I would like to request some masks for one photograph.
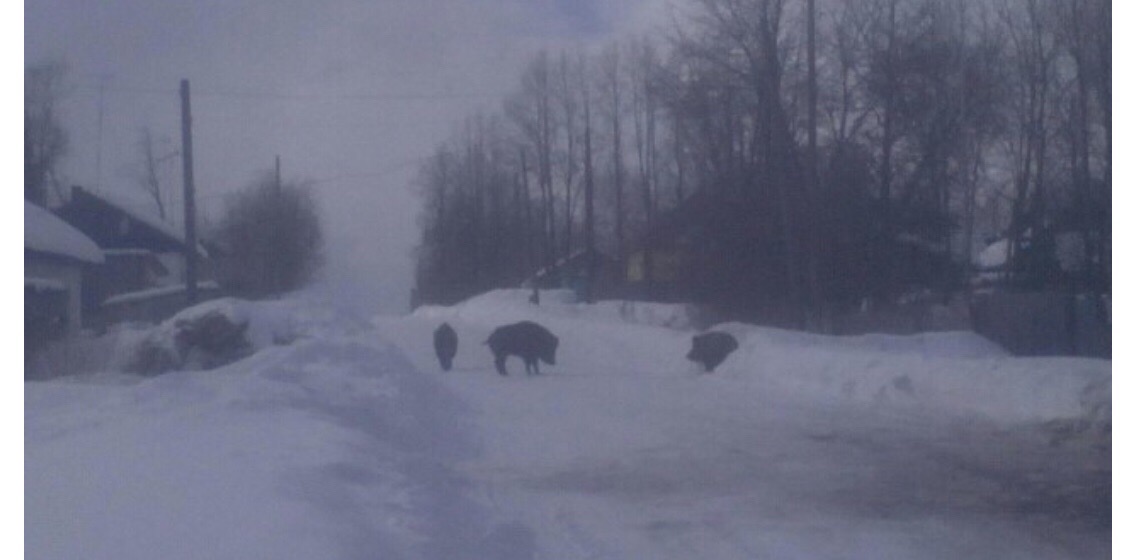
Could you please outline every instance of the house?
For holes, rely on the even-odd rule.
[[[627,254],[622,273],[622,288],[625,297],[636,299],[647,299],[663,301],[690,301],[699,299],[698,283],[703,280],[697,277],[706,265],[698,260],[705,257],[707,238],[706,224],[714,220],[713,214],[717,206],[723,204],[718,194],[709,189],[703,188],[686,197],[677,205],[657,217],[650,231],[644,232]],[[648,245],[650,256],[650,282],[648,282]]]
[[[522,287],[544,289],[552,289],[565,288],[574,290],[578,296],[583,297],[588,275],[589,257],[588,250],[580,249],[548,266],[543,267],[522,282]],[[604,297],[612,293],[614,285],[619,282],[619,273],[612,259],[601,252],[595,251],[595,283],[592,287],[594,296]]]
[[[25,200],[24,229],[25,254],[24,277],[25,348],[30,348],[57,336],[78,330],[82,323],[81,297],[85,279],[91,276],[104,262],[104,255],[94,241],[47,210]]]
[[[101,315],[105,323],[128,319],[159,320],[177,311],[184,302],[185,270],[185,238],[177,227],[163,220],[144,204],[123,194],[106,191],[94,192],[76,185],[71,191],[70,200],[59,209],[59,216],[88,236],[102,249],[107,262],[91,279],[83,293],[83,305],[93,315]],[[207,251],[199,244],[197,248],[198,261],[199,289],[214,293],[218,291],[215,283],[201,281],[210,277]],[[153,306],[155,297],[163,301],[157,307]],[[121,309],[128,304],[129,309]]]
[[[1031,228],[1024,233],[1019,241],[1017,251],[1026,253],[1033,259],[1029,264],[1035,266],[1048,266],[1047,272],[1056,278],[1082,274],[1089,263],[1086,257],[1084,235],[1079,232],[1070,231],[1048,232],[1044,235],[1034,236]],[[1009,277],[1011,256],[1011,240],[1005,236],[990,241],[977,255],[973,261],[974,274],[971,279],[972,286],[980,288],[989,288],[1002,283]]]

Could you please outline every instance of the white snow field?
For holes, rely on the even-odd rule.
[[[213,371],[180,371],[145,379],[105,370],[25,385],[25,557],[31,559],[253,558],[716,559],[1041,559],[1108,558],[1111,554],[1111,361],[1067,358],[1014,358],[973,333],[941,333],[907,337],[825,337],[731,323],[714,327],[735,334],[741,347],[710,375],[684,359],[694,329],[686,306],[614,302],[575,305],[567,293],[543,292],[540,307],[527,303],[529,292],[502,289],[451,307],[425,307],[408,316],[360,319],[317,302],[213,302],[249,320],[256,354]],[[494,327],[522,319],[536,320],[560,337],[556,363],[529,377],[516,357],[508,361],[509,377],[496,374],[485,340]],[[431,333],[444,320],[456,329],[460,342],[454,370],[442,373],[434,356]]]

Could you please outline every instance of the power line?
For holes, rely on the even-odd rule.
[[[396,161],[373,172],[345,174],[312,179],[301,178],[297,180],[302,184],[314,186],[335,183],[355,179],[363,179],[384,177],[392,173],[421,162],[423,158],[411,157]],[[229,195],[236,191],[226,191],[198,195],[198,199],[218,199]],[[355,188],[374,188],[372,184],[355,185]]]
[[[372,92],[339,94],[329,93],[299,94],[260,91],[212,90],[194,91],[194,97],[213,97],[250,99],[304,100],[308,101],[317,100],[342,101],[347,100],[372,101],[381,100],[396,100],[415,101],[432,100],[504,98],[507,94],[503,92],[431,92],[397,93]],[[106,87],[87,85],[78,85],[77,89],[92,94],[101,92],[169,96],[178,96],[178,91],[173,89],[124,86]]]

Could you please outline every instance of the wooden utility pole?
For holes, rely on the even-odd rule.
[[[275,158],[275,180],[276,194],[278,198],[281,195],[282,191],[281,164],[280,157],[278,154]]]
[[[183,170],[184,186],[185,230],[186,287],[187,305],[194,305],[197,301],[197,250],[196,217],[194,184],[189,80],[183,79],[180,84],[181,105]]]

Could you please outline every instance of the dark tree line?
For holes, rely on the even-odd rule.
[[[682,285],[680,296],[791,324],[820,328],[826,318],[868,298],[885,301],[924,287],[945,295],[965,288],[972,254],[992,235],[1006,235],[1013,246],[1007,280],[1014,285],[1109,292],[1111,274],[1111,6],[1106,0],[1002,0],[990,3],[960,3],[947,0],[690,0],[670,32],[620,42],[597,53],[537,53],[499,114],[474,116],[423,167],[417,181],[426,204],[417,278],[422,301],[451,302],[490,288],[515,284],[536,270],[594,245],[625,270],[636,269],[644,297],[665,297],[663,282]],[[1051,236],[1057,232],[1080,232],[1089,266],[1072,276],[1058,269]],[[594,220],[586,210],[588,184],[594,186]],[[666,270],[680,254],[680,271]]]

